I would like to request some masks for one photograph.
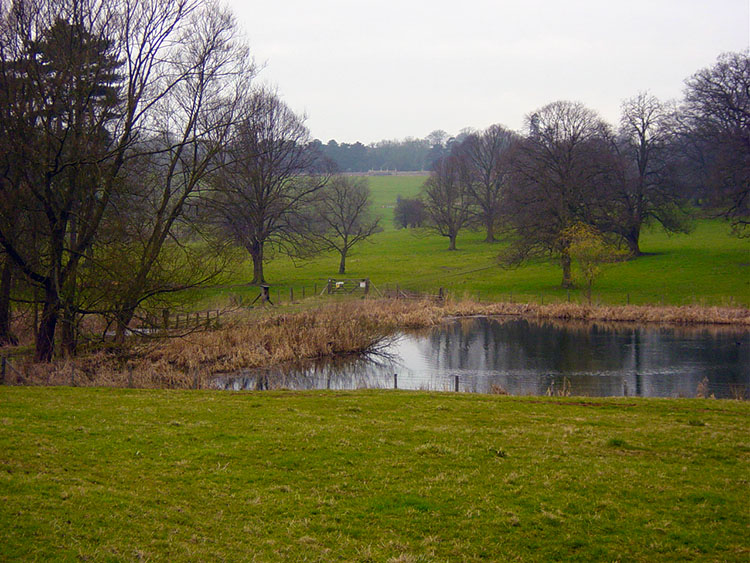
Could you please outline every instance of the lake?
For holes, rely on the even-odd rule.
[[[353,357],[289,367],[246,371],[216,378],[213,387],[232,390],[255,389],[347,389],[380,388],[534,395],[678,397],[713,396],[720,398],[748,397],[750,390],[750,329],[714,326],[688,327],[547,321],[537,321],[515,318],[475,317],[449,320],[431,329],[397,334],[383,343],[375,353],[362,357]]]

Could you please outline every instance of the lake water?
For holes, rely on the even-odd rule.
[[[750,395],[750,330],[717,327],[689,328],[646,325],[640,326],[530,321],[522,319],[477,317],[451,320],[429,330],[396,334],[376,354],[316,363],[285,369],[254,370],[215,379],[213,386],[224,389],[343,389],[388,388],[489,393],[507,393],[513,395],[546,395],[675,397],[714,396],[720,399]]]

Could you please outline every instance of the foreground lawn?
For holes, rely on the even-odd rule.
[[[280,392],[244,393],[0,387],[0,559],[344,561],[613,560],[711,560],[746,561],[750,555],[748,498],[750,475],[750,403],[711,400],[551,399],[399,392]]]

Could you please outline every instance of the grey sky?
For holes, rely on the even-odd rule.
[[[618,119],[621,100],[645,89],[664,99],[681,97],[685,77],[714,62],[720,52],[747,49],[750,44],[750,0],[629,0],[620,2],[576,0],[549,1],[535,0],[431,0],[275,0],[268,2],[228,0],[248,38],[256,62],[266,65],[258,79],[275,87],[293,109],[307,113],[312,135],[326,142],[333,137],[340,142],[368,142],[409,136],[423,137],[436,128],[454,134],[464,127],[483,128],[495,122],[520,130],[526,113],[557,99],[580,100],[614,124]]]

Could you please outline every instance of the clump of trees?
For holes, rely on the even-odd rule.
[[[394,211],[394,223],[397,228],[412,228],[421,227],[425,221],[425,206],[422,200],[418,198],[403,198],[398,195]]]
[[[81,316],[95,312],[109,315],[122,330],[143,298],[187,285],[171,280],[167,285],[154,281],[170,262],[185,262],[189,255],[176,258],[174,248],[164,251],[189,203],[196,194],[227,129],[234,102],[232,88],[253,76],[242,42],[237,38],[231,15],[214,4],[188,0],[147,0],[139,2],[88,0],[20,0],[0,4],[0,72],[2,115],[0,126],[3,148],[0,166],[0,243],[8,260],[42,302],[36,337],[36,360],[51,360],[59,322],[63,348],[67,353],[75,352],[77,327]],[[23,214],[23,225],[14,219]]]
[[[500,236],[511,243],[499,258],[503,265],[516,265],[532,256],[552,256],[560,261],[563,287],[572,287],[571,248],[580,249],[582,242],[570,236],[574,232],[600,233],[602,240],[626,249],[630,258],[641,255],[640,236],[644,225],[657,224],[667,232],[687,232],[690,228],[691,206],[699,205],[726,217],[739,237],[750,234],[750,56],[746,52],[721,55],[715,65],[689,77],[683,103],[663,102],[645,91],[623,101],[620,125],[615,130],[594,111],[577,102],[559,101],[548,104],[527,115],[524,134],[513,133],[498,125],[468,134],[436,163],[419,196],[425,205],[426,226],[449,238],[449,248],[454,250],[456,236],[462,228],[484,228],[488,243]],[[597,238],[588,235],[587,244]]]

